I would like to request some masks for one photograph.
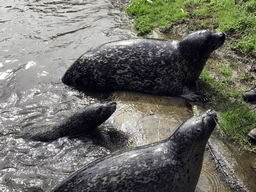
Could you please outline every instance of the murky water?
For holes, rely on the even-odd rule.
[[[123,92],[115,92],[111,99],[117,101],[117,110],[109,120],[101,126],[91,135],[71,139],[63,138],[50,142],[37,142],[18,138],[16,134],[27,127],[48,121],[58,121],[68,116],[79,109],[91,103],[99,102],[100,94],[84,93],[69,88],[62,84],[60,79],[69,66],[83,53],[100,45],[107,42],[136,37],[132,31],[132,24],[123,11],[129,0],[9,0],[0,0],[0,109],[0,191],[12,192],[27,191],[47,191],[80,167],[98,158],[109,154],[114,150],[141,145],[164,139],[171,135],[178,126],[193,115],[192,105],[181,99],[170,98]],[[229,191],[228,187],[222,183],[212,161],[208,150],[205,156],[204,168],[198,186],[204,191]]]

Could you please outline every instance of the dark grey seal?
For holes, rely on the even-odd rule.
[[[174,133],[174,134],[164,141],[135,148],[125,151],[116,152],[109,156],[100,159],[85,166],[71,175],[70,177],[63,181],[53,189],[53,192],[62,192],[66,191],[70,192],[109,191],[126,191],[135,192],[143,191],[147,192],[149,191],[188,192],[194,192],[198,181],[202,165],[204,152],[206,143],[212,132],[216,124],[217,119],[216,112],[209,110],[201,116],[191,118],[182,124]]]
[[[207,97],[200,93],[196,92],[195,83],[204,67],[208,58],[213,51],[222,46],[225,40],[225,36],[223,32],[218,33],[214,33],[207,31],[197,31],[178,41],[172,41],[152,39],[133,39],[113,42],[105,44],[84,54],[77,60],[73,64],[66,72],[62,78],[62,82],[67,85],[78,89],[107,91],[120,90],[131,90],[155,94],[171,96],[178,96],[193,101],[207,101]]]
[[[45,141],[54,140],[61,137],[68,136],[70,137],[78,135],[92,132],[95,128],[104,122],[113,114],[116,109],[116,102],[109,102],[111,103],[99,104],[93,104],[89,105],[82,109],[77,112],[70,117],[58,123],[52,124],[44,124],[40,126],[33,127],[21,135],[22,138],[36,140]]]

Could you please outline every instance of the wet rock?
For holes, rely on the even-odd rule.
[[[256,128],[252,129],[248,134],[248,138],[249,137],[254,140],[256,141]]]
[[[243,94],[243,98],[246,102],[247,101],[251,102],[256,101],[256,90],[254,89],[250,89],[252,90],[245,91]]]

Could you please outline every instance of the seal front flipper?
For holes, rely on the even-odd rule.
[[[189,89],[188,87],[185,87],[184,86],[182,95],[179,96],[190,101],[194,102],[198,101],[207,102],[209,99],[203,94],[199,92],[194,91],[193,89]]]

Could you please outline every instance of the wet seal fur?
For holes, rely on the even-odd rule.
[[[62,78],[62,82],[67,85],[76,88],[81,89],[98,91],[129,90],[171,96],[178,96],[193,101],[207,101],[207,97],[200,93],[195,91],[195,83],[204,67],[208,58],[213,51],[222,46],[225,40],[225,33],[215,33],[208,31],[197,31],[180,40],[170,41],[166,40],[148,39],[134,39],[118,41],[105,44],[84,54],[70,66]]]
[[[174,134],[164,141],[151,144],[131,149],[124,151],[116,152],[111,155],[93,162],[80,169],[64,180],[51,191],[56,192],[62,192],[66,191],[70,192],[93,191],[137,191],[135,192],[144,191],[157,191],[194,192],[199,178],[202,166],[204,152],[207,141],[216,125],[217,117],[215,111],[209,110],[201,116],[191,118],[178,127]]]
[[[111,103],[99,104],[93,104],[89,105],[82,109],[77,112],[70,117],[58,123],[52,124],[44,124],[40,126],[36,126],[31,128],[26,132],[21,134],[21,137],[25,139],[29,139],[43,141],[48,141],[57,139],[61,137],[68,136],[70,137],[83,134],[92,132],[94,129],[104,122],[113,114],[116,109],[116,102],[109,102]]]

